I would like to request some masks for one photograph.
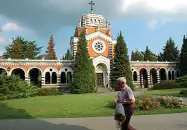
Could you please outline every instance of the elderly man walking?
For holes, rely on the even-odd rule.
[[[132,129],[136,130],[131,126],[129,125],[131,117],[133,114],[134,110],[134,106],[135,98],[133,93],[131,89],[126,83],[126,79],[125,77],[121,77],[117,79],[118,87],[122,90],[118,93],[116,101],[118,103],[124,104],[123,105],[125,113],[126,119],[122,124],[122,130],[128,130]]]

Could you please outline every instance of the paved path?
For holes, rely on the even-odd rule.
[[[0,120],[0,130],[116,130],[115,123],[115,122],[112,117],[94,117],[92,118],[67,118],[47,119],[29,119],[9,120]],[[187,113],[182,113],[180,114],[175,114],[155,115],[137,116],[133,116],[131,121],[131,125],[135,127],[138,130],[187,130]]]

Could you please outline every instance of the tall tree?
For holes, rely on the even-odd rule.
[[[14,58],[15,57],[13,53],[13,49],[14,43],[17,43],[19,45],[20,49],[20,54],[19,58],[22,59],[28,58],[31,59],[38,59],[39,55],[41,51],[42,47],[37,47],[37,44],[35,44],[35,41],[29,41],[23,40],[25,39],[20,36],[19,36],[14,39],[13,40],[12,44],[5,47],[6,52],[3,54],[7,56],[6,57],[10,58]]]
[[[70,49],[68,49],[65,55],[65,57],[64,55],[62,59],[69,60],[73,59],[72,58],[71,54]]]
[[[151,51],[147,45],[146,48],[145,52],[142,52],[144,59],[144,61],[157,61],[158,57],[158,56]]]
[[[84,32],[82,33],[79,39],[77,51],[75,59],[74,72],[73,77],[74,81],[73,79],[72,89],[72,93],[80,94],[81,93],[85,93],[94,92],[96,79],[95,69],[92,63],[88,53],[87,47],[87,43]]]
[[[180,73],[181,76],[187,75],[187,39],[185,35],[183,38],[183,42],[181,50],[180,59],[179,65]]]
[[[48,46],[45,57],[45,59],[52,60],[53,60],[57,59],[56,54],[54,48],[54,42],[53,35],[50,36],[50,42],[49,40]]]
[[[12,55],[13,57],[12,58],[16,59],[20,59],[21,57],[21,49],[20,45],[16,42],[14,42],[12,49]]]
[[[114,57],[114,61],[112,66],[113,66],[111,70],[111,80],[110,78],[111,87],[115,89],[115,90],[119,89],[117,87],[117,78],[122,77],[126,77],[128,86],[132,88],[133,90],[134,88],[134,86],[132,80],[132,74],[131,70],[130,65],[128,54],[128,51],[126,43],[125,44],[121,31],[119,35],[117,38],[117,42],[115,46],[114,53],[115,53]]]
[[[145,60],[144,59],[142,54],[137,48],[135,52],[132,51],[131,56],[131,61],[137,61],[137,60],[141,61]]]
[[[166,44],[163,49],[163,52],[160,52],[159,56],[159,60],[164,61],[178,61],[179,59],[179,52],[178,47],[175,46],[175,44],[174,39],[173,41],[171,37],[167,40]]]

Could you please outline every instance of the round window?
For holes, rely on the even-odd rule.
[[[106,47],[104,42],[100,41],[95,41],[92,45],[93,50],[97,53],[103,53],[104,52]]]

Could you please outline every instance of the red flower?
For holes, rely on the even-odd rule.
[[[160,102],[157,102],[158,105],[160,105]]]

